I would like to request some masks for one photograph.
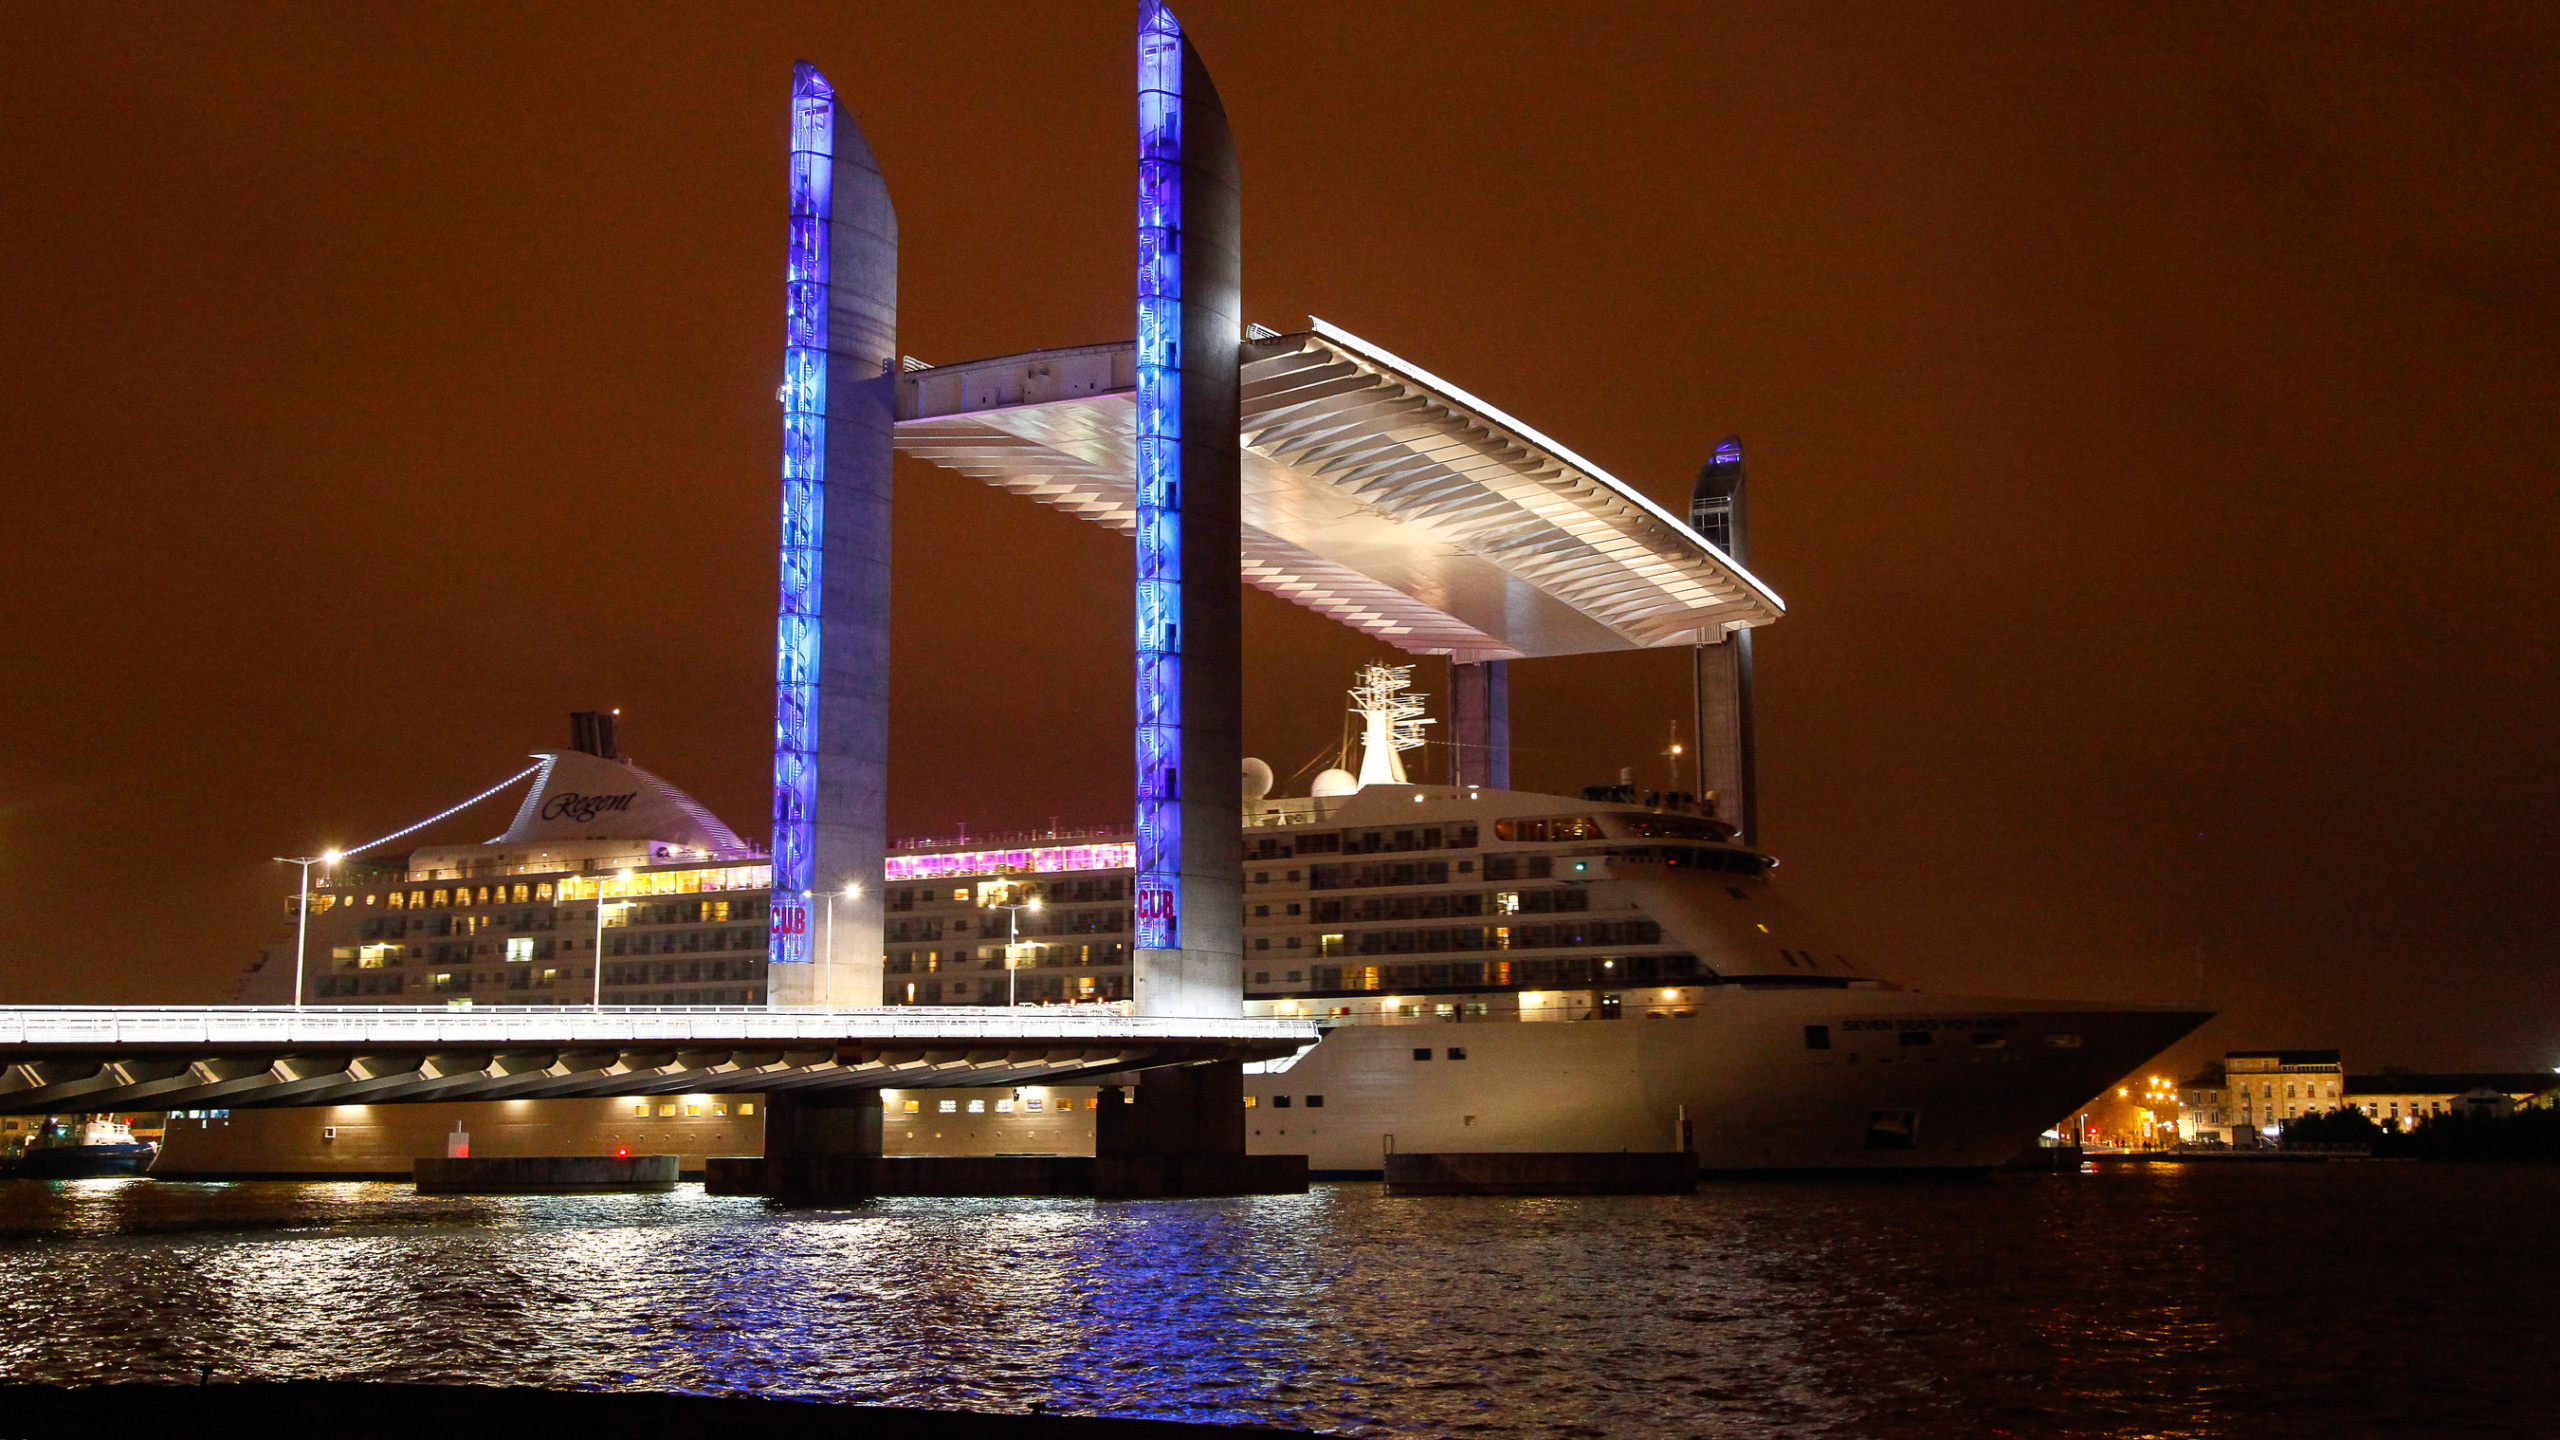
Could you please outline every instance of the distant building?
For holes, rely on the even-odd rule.
[[[2227,1052],[2218,1069],[2209,1069],[2180,1086],[2180,1140],[2248,1144],[2252,1135],[2273,1135],[2288,1118],[2328,1111],[2343,1103],[2345,1078],[2340,1052],[2333,1050]]]
[[[2223,1063],[2215,1060],[2179,1084],[2177,1091],[2177,1138],[2180,1143],[2228,1142],[2230,1123],[2227,1112],[2228,1084]]]
[[[2180,1083],[2178,1135],[2181,1143],[2250,1143],[2250,1135],[2272,1136],[2289,1120],[2350,1106],[2389,1128],[2400,1128],[2426,1116],[2453,1113],[2506,1115],[2518,1108],[2560,1104],[2560,1072],[2387,1073],[2364,1076],[2346,1076],[2337,1050],[2233,1052]]]
[[[2551,1105],[2560,1095],[2560,1073],[2543,1072],[2397,1073],[2350,1077],[2345,1085],[2345,1102],[2388,1128],[2401,1128],[2429,1115],[2464,1114],[2505,1116],[2522,1107]]]

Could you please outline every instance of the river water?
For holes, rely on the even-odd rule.
[[[1307,1196],[1172,1202],[898,1200],[827,1212],[703,1195],[425,1199],[396,1184],[0,1183],[0,1369],[10,1381],[59,1381],[332,1378],[733,1392],[933,1407],[1275,1423],[1353,1435],[1904,1436],[2548,1435],[2560,1426],[2560,1169],[2343,1164],[2130,1168],[2106,1173],[1918,1184],[1712,1183],[1692,1198],[1386,1199],[1376,1185],[1323,1185]]]

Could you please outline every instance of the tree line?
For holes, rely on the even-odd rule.
[[[2323,1113],[2302,1115],[2284,1123],[2280,1137],[2285,1148],[2332,1147],[2363,1147],[2379,1158],[2461,1161],[2560,1161],[2560,1108],[2526,1107],[2505,1115],[2452,1112],[2419,1116],[2412,1127],[2387,1127],[2353,1106],[2343,1106]]]

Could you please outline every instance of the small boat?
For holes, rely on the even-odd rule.
[[[108,1116],[92,1116],[71,1120],[50,1120],[18,1156],[10,1173],[19,1178],[54,1180],[140,1175],[147,1171],[159,1152],[157,1145],[136,1139],[125,1122]]]

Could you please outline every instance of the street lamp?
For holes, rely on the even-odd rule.
[[[603,963],[602,934],[608,902],[605,897],[605,880],[600,876],[597,883],[597,899],[595,937],[591,955],[591,971],[593,986],[591,1005],[600,1011]],[[626,868],[617,877],[627,892],[634,873]],[[626,908],[630,902],[625,900],[613,904]]]
[[[859,897],[861,888],[858,882],[848,882],[841,890],[828,894],[827,931],[825,939],[825,996],[830,1007],[837,1002],[837,993],[834,987],[835,954],[834,950],[836,901],[840,898],[854,899]]]
[[[314,864],[334,866],[342,856],[338,850],[330,849],[315,857],[274,857],[278,863],[291,863],[301,867],[301,890],[298,914],[296,965],[293,1006],[298,1009],[303,1006],[310,888],[310,869]]]
[[[1042,908],[1042,899],[1036,895],[1028,900],[989,907],[1006,909],[1008,913],[1008,943],[1005,960],[1008,977],[1008,1007],[1018,1004],[1018,977],[1017,973],[1018,927],[1019,912],[1028,909],[1036,912]]]

